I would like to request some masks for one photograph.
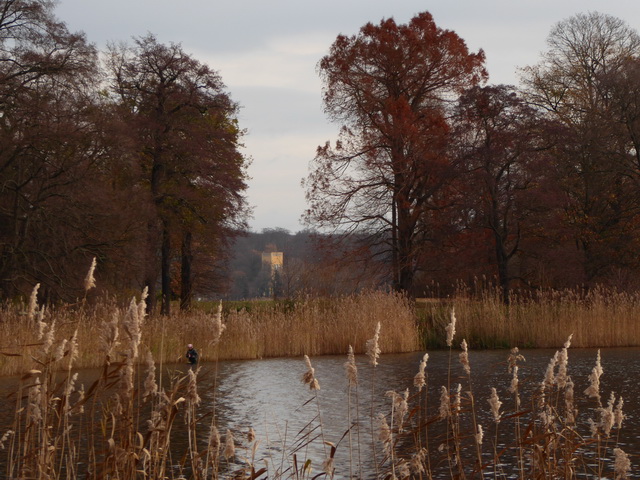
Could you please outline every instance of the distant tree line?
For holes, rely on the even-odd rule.
[[[329,118],[342,126],[338,140],[319,146],[305,185],[309,207],[304,216],[309,226],[329,233],[340,242],[349,237],[359,256],[346,252],[344,260],[364,259],[395,289],[422,296],[429,285],[482,278],[496,279],[506,302],[514,285],[556,288],[605,284],[624,289],[637,289],[640,264],[640,36],[622,20],[600,13],[580,14],[559,22],[549,33],[548,46],[539,63],[521,70],[521,87],[488,84],[483,51],[471,53],[456,32],[439,28],[425,11],[401,26],[391,19],[363,26],[356,36],[339,35],[319,65],[325,110]]]
[[[343,254],[347,250],[343,244],[336,249],[334,240],[310,230],[304,230],[294,233],[282,228],[267,228],[259,232],[250,232],[234,240],[229,264],[230,284],[225,298],[233,300],[264,298],[287,299],[305,296],[330,296],[354,293],[366,289],[386,288],[385,278],[363,264],[354,269],[352,263],[344,261]],[[283,252],[284,265],[273,275],[268,267],[262,264],[262,256],[263,252]]]
[[[0,9],[0,299],[10,299],[28,293],[37,282],[46,301],[71,300],[82,295],[82,280],[96,256],[101,290],[127,294],[148,286],[151,310],[160,298],[162,313],[169,314],[172,297],[180,300],[182,308],[188,308],[194,293],[216,289],[225,278],[222,268],[231,238],[246,228],[247,205],[245,200],[247,159],[238,151],[243,133],[237,121],[238,105],[230,98],[219,74],[183,51],[180,45],[159,43],[153,35],[142,36],[129,45],[113,45],[101,53],[80,33],[72,33],[53,14],[53,2],[45,0],[1,0]]]

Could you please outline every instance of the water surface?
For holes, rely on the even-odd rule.
[[[413,380],[424,352],[382,356],[374,369],[366,356],[357,356],[358,385],[349,389],[344,367],[346,356],[325,356],[310,359],[321,389],[313,392],[300,381],[306,367],[303,358],[286,358],[240,361],[203,362],[199,371],[200,412],[211,412],[223,437],[227,428],[235,433],[238,465],[249,462],[259,468],[266,465],[270,475],[293,468],[294,455],[299,464],[311,458],[314,473],[318,473],[332,445],[336,446],[336,477],[343,478],[359,474],[361,464],[363,477],[372,478],[384,457],[379,442],[372,446],[372,419],[380,413],[387,415],[391,412],[391,397],[385,393],[392,391],[402,394],[409,388],[409,405],[414,408],[407,430],[424,418],[424,395],[420,401],[421,409],[418,415]],[[484,458],[492,458],[492,435],[496,427],[487,401],[494,386],[503,402],[502,409],[505,416],[514,411],[513,396],[507,391],[512,378],[507,368],[508,350],[470,351],[471,384],[458,361],[459,351],[430,351],[427,366],[427,412],[431,417],[437,414],[442,386],[447,384],[452,392],[460,382],[463,392],[472,391],[478,420],[488,436],[483,446]],[[640,462],[640,420],[638,414],[640,406],[640,348],[601,350],[602,375],[600,391],[605,405],[611,393],[623,397],[625,418],[618,445],[631,456],[635,472]],[[595,401],[582,394],[589,384],[588,378],[596,362],[597,349],[569,349],[569,373],[575,385],[575,395],[579,418],[585,429],[588,418],[598,420]],[[550,360],[557,350],[521,350],[526,360],[520,363],[519,378],[524,410],[541,383]],[[13,416],[11,391],[15,390],[16,379],[8,378],[0,382],[3,403],[0,413],[1,435],[11,423]],[[498,427],[500,448],[509,444],[513,423],[505,419]],[[432,450],[446,441],[437,436],[445,430],[435,422],[430,426]],[[245,435],[251,428],[255,430],[259,444],[255,452],[250,451]],[[201,444],[205,444],[212,415],[207,415],[199,432]],[[184,450],[188,438],[177,431],[171,444]],[[79,379],[87,385],[99,374],[94,370],[83,370]],[[165,374],[187,371],[187,365],[164,366]],[[406,438],[403,442],[414,444],[416,439]]]

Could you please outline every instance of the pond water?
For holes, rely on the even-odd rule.
[[[302,357],[239,361],[204,362],[199,370],[198,387],[202,402],[198,410],[213,413],[222,435],[228,427],[236,437],[238,464],[251,457],[256,469],[267,467],[270,477],[293,468],[294,455],[300,466],[307,458],[311,460],[314,474],[322,472],[322,462],[330,450],[329,442],[335,446],[336,479],[357,476],[372,478],[383,471],[374,466],[381,463],[384,456],[379,442],[372,443],[372,418],[379,413],[390,414],[392,402],[386,392],[394,391],[400,394],[409,388],[412,416],[407,423],[415,425],[421,421],[413,381],[424,352],[382,356],[374,369],[366,356],[357,356],[358,388],[349,389],[344,367],[346,356],[327,356],[310,358],[321,390],[311,391],[300,380],[307,367]],[[505,416],[513,412],[513,396],[507,392],[512,377],[507,368],[508,350],[469,351],[471,385],[458,360],[458,351],[430,351],[427,366],[427,412],[432,416],[437,414],[442,386],[462,384],[463,392],[472,390],[478,422],[484,427],[483,459],[493,459],[493,437],[496,427],[492,419],[488,402],[492,386],[497,389]],[[623,397],[625,418],[617,445],[630,455],[633,475],[640,465],[640,349],[601,349],[601,362],[604,372],[601,378],[600,392],[605,406],[611,392]],[[589,417],[597,420],[594,401],[582,394],[589,384],[588,378],[596,362],[597,349],[569,349],[569,373],[575,385],[575,401],[579,411],[578,424],[586,425]],[[526,361],[520,362],[519,377],[524,410],[532,396],[527,394],[537,389],[556,350],[521,350]],[[3,379],[0,383],[2,402],[0,413],[0,436],[12,422],[13,411],[9,394],[16,386],[16,379]],[[500,450],[512,441],[513,422],[506,419],[498,425],[499,438],[495,447]],[[435,422],[431,426],[430,448],[434,451],[445,442],[437,436],[445,430]],[[259,443],[254,455],[248,450],[245,433],[254,428]],[[517,477],[517,471],[505,454],[505,477]],[[87,385],[98,374],[95,370],[81,371],[81,380]],[[208,434],[209,416],[199,433],[204,444]],[[176,447],[188,440],[177,432],[172,444]],[[415,444],[415,438],[410,438],[411,428],[406,429],[407,438],[401,442]],[[174,365],[164,369],[185,371],[188,366]],[[605,453],[610,458],[613,444],[608,444]],[[448,471],[449,465],[440,465],[441,470]]]
[[[319,410],[325,440],[340,444],[335,458],[349,464],[348,441],[342,438],[348,424],[348,386],[344,370],[345,356],[331,356],[311,359],[320,387],[316,398],[299,380],[306,367],[301,359],[278,359],[244,362],[220,362],[218,374],[219,382],[216,401],[220,420],[239,432],[252,427],[261,435],[269,436],[272,450],[280,452],[280,445],[288,445],[290,451],[295,447],[298,433],[308,431],[310,423]],[[373,370],[365,356],[357,359],[359,376],[360,438],[366,452],[364,463],[368,472],[373,471],[370,426],[372,405],[374,414],[391,412],[391,400],[385,393],[392,390],[401,393],[408,388],[414,395],[413,380],[423,353],[382,356],[377,367]],[[640,349],[608,349],[601,351],[602,376],[600,390],[605,406],[611,392],[624,398],[625,419],[618,445],[636,460],[640,454],[640,423],[638,415],[640,404]],[[471,351],[469,355],[471,370],[471,384],[479,420],[486,432],[493,432],[495,427],[488,402],[492,387],[496,388],[505,413],[513,412],[513,401],[507,390],[512,380],[507,368],[508,351]],[[453,386],[460,382],[464,391],[469,390],[468,381],[458,361],[458,352],[430,352],[427,366],[428,382],[427,386],[430,412],[438,408],[441,387],[449,383]],[[588,377],[596,363],[597,349],[569,350],[569,372],[575,385],[576,404],[580,412],[579,421],[586,425],[589,417],[598,420],[593,399],[588,399],[583,393],[589,384]],[[530,350],[521,352],[525,358],[519,369],[520,388],[524,393],[536,390],[544,377],[547,366],[556,350]],[[315,449],[305,453],[316,462],[325,454],[315,445]],[[502,439],[510,434],[505,421],[500,427]],[[488,455],[493,456],[489,441],[485,446]],[[522,393],[523,404],[532,396]],[[212,404],[214,399],[205,396],[205,401]],[[352,419],[355,404],[352,391]],[[283,463],[291,457],[285,453]],[[438,433],[438,424],[433,424],[434,430]]]

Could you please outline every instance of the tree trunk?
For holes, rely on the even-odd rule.
[[[181,251],[182,251],[181,262],[181,281],[180,304],[180,309],[184,311],[189,310],[191,306],[192,296],[192,276],[191,269],[193,257],[192,252],[192,235],[190,231],[186,231],[183,236]]]
[[[157,260],[158,246],[158,226],[156,220],[149,220],[147,227],[147,236],[144,271],[144,284],[147,288],[148,293],[146,311],[147,315],[151,315],[155,312],[156,308],[157,278],[158,278]]]
[[[161,278],[162,294],[161,315],[170,315],[171,290],[170,279],[171,250],[170,233],[168,221],[164,220],[163,223],[162,239],[161,258]]]
[[[495,244],[496,256],[498,271],[498,277],[501,290],[502,300],[505,305],[509,305],[510,301],[510,280],[508,274],[508,260],[503,241],[501,237],[498,233],[495,233]]]

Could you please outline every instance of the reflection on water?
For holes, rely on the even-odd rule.
[[[380,412],[387,414],[391,411],[391,398],[384,393],[391,391],[402,393],[408,388],[414,396],[413,380],[424,352],[383,356],[374,370],[365,356],[357,357],[359,384],[350,395],[344,367],[347,355],[311,358],[321,390],[313,392],[301,383],[301,377],[306,369],[303,359],[271,359],[248,361],[225,361],[203,364],[199,375],[199,393],[203,401],[200,410],[213,412],[220,432],[233,431],[239,448],[236,453],[239,460],[253,458],[257,469],[268,464],[269,473],[282,472],[293,467],[294,455],[300,466],[307,457],[311,459],[314,473],[319,473],[332,445],[336,446],[336,475],[341,478],[360,474],[356,465],[361,462],[364,466],[363,477],[375,477],[375,463],[382,461],[383,453],[378,442],[373,450],[371,443],[371,418]],[[611,392],[624,398],[625,418],[619,444],[631,457],[633,466],[640,454],[640,421],[638,417],[640,386],[636,373],[640,370],[639,349],[607,349],[601,351],[603,373],[600,390],[605,404]],[[495,430],[488,403],[491,387],[495,387],[503,403],[502,412],[513,412],[513,396],[508,393],[511,375],[507,370],[506,361],[509,351],[469,351],[473,393],[479,420],[488,436]],[[428,407],[430,414],[436,415],[442,385],[462,383],[463,392],[469,390],[468,380],[458,361],[458,352],[430,351],[427,367]],[[586,425],[588,417],[597,419],[593,400],[586,399],[583,393],[588,385],[588,377],[595,364],[597,349],[569,349],[569,373],[575,385],[575,395],[580,423]],[[520,388],[525,392],[535,390],[543,379],[548,364],[556,350],[526,350],[521,352],[526,359],[519,369]],[[0,385],[2,400],[0,419],[1,435],[11,423],[13,412],[8,394],[15,385],[15,379],[6,379]],[[255,454],[243,448],[247,445],[245,433],[254,428],[260,443]],[[200,431],[201,441],[205,445],[210,417]],[[484,455],[492,458],[491,438],[483,445]],[[88,384],[96,371],[83,371],[81,380]],[[523,403],[530,401],[530,394],[522,393]],[[440,440],[432,437],[433,449]],[[410,422],[417,423],[416,411]],[[349,429],[349,410],[353,427]],[[434,432],[438,432],[438,425],[433,423]],[[177,437],[174,442],[187,441]],[[187,366],[172,366],[183,370]],[[355,447],[349,449],[350,440]]]
[[[245,431],[252,427],[258,432],[258,438],[266,439],[260,453],[270,459],[271,464],[285,469],[291,458],[290,452],[298,445],[297,440],[317,424],[313,421],[319,414],[322,427],[322,434],[325,440],[337,445],[336,463],[343,466],[341,475],[349,476],[343,465],[349,463],[348,435],[348,385],[344,369],[346,357],[328,356],[311,359],[321,388],[316,397],[299,380],[306,369],[303,359],[280,359],[236,362],[221,362],[218,366],[218,385],[215,402],[219,423],[236,431]],[[413,380],[423,353],[383,355],[374,371],[366,357],[357,357],[359,377],[358,395],[360,443],[365,446],[364,462],[370,472],[376,469],[372,464],[370,419],[372,399],[374,414],[391,412],[391,399],[384,394],[389,391],[404,392],[408,387],[414,395]],[[634,458],[640,453],[640,424],[638,420],[639,384],[634,374],[640,367],[639,349],[608,349],[601,352],[603,370],[600,390],[605,406],[611,392],[624,398],[624,411],[626,416],[618,445]],[[487,401],[492,387],[496,388],[506,414],[513,412],[513,397],[508,391],[511,379],[506,362],[509,351],[469,351],[473,392],[479,421],[489,435],[495,427]],[[464,391],[468,390],[468,381],[458,361],[458,352],[431,351],[427,366],[430,413],[434,414],[439,404],[441,385],[462,383]],[[598,419],[594,399],[587,399],[583,393],[589,384],[588,378],[596,362],[597,349],[569,349],[569,373],[575,385],[575,398],[581,421],[586,428],[588,418]],[[555,350],[526,350],[521,352],[527,361],[520,363],[519,376],[522,402],[532,401],[531,391],[538,388]],[[299,452],[299,458],[309,455],[318,469],[325,454],[317,442],[309,451]],[[351,392],[352,416],[355,416],[355,392]],[[485,455],[492,457],[492,450],[487,442]],[[214,405],[213,392],[206,399],[209,405]],[[501,439],[510,434],[501,430]],[[351,430],[353,441],[357,430]],[[506,421],[500,428],[508,429]]]

